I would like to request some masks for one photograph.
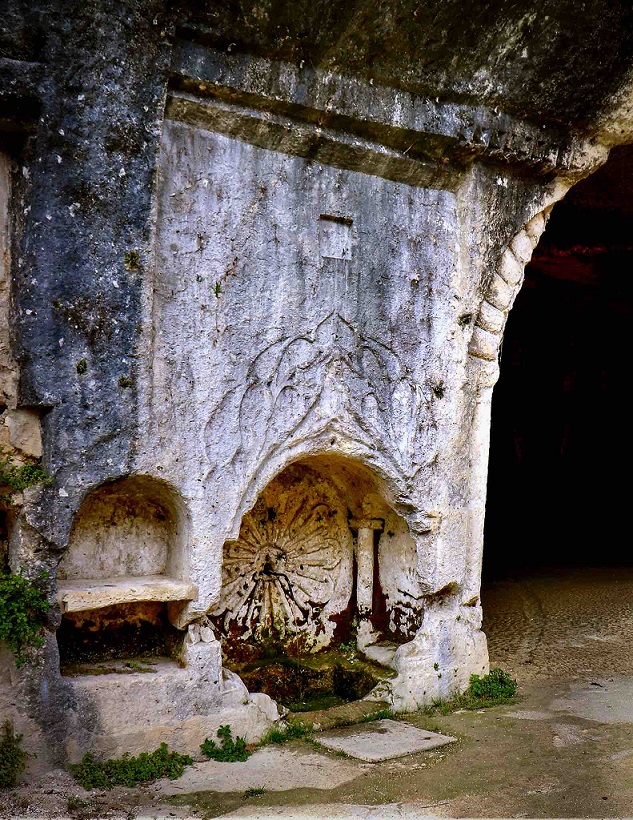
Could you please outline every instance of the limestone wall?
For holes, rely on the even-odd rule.
[[[535,0],[530,24],[499,1],[472,19],[452,2],[431,18],[412,1],[395,16],[388,1],[344,12],[321,0],[300,16],[293,5],[261,0],[249,12],[122,2],[117,16],[89,1],[72,13],[55,0],[36,0],[29,12],[14,0],[0,34],[0,112],[7,127],[0,159],[0,442],[23,460],[42,458],[55,483],[28,493],[9,523],[8,552],[12,569],[47,570],[51,609],[44,648],[33,652],[25,671],[2,675],[23,725],[36,725],[45,745],[61,762],[90,748],[112,753],[147,748],[158,737],[179,738],[189,749],[224,722],[256,739],[279,714],[268,697],[249,692],[221,659],[229,637],[264,639],[263,625],[314,650],[334,645],[354,629],[361,649],[395,668],[397,676],[377,694],[405,710],[454,693],[488,665],[479,594],[491,397],[505,321],[549,209],[572,184],[604,161],[609,145],[629,138],[624,67],[628,46],[625,3],[598,3],[572,36],[564,23],[574,4]],[[57,639],[71,624],[91,632],[152,622],[170,648],[155,675],[69,673]],[[550,69],[568,42],[573,53],[560,71]]]
[[[273,485],[291,464],[331,458],[372,476],[364,498],[341,478],[339,502],[365,516],[375,497],[382,498],[377,560],[382,594],[386,596],[384,618],[400,636],[394,661],[399,673],[390,698],[404,709],[462,689],[471,673],[487,669],[479,593],[490,389],[495,381],[494,355],[477,358],[485,334],[491,334],[491,310],[499,314],[494,330],[500,334],[512,298],[499,289],[519,286],[525,253],[515,260],[516,274],[508,286],[504,252],[522,226],[564,191],[564,186],[536,186],[477,167],[470,170],[404,157],[378,165],[373,158],[386,139],[372,145],[334,130],[324,135],[289,118],[283,125],[256,112],[271,105],[265,90],[257,106],[247,109],[230,99],[219,103],[203,83],[203,95],[177,93],[168,103],[159,166],[155,257],[145,313],[147,352],[140,383],[142,415],[137,470],[164,479],[184,497],[191,519],[188,566],[199,596],[176,614],[180,628],[211,610],[221,631],[253,640],[269,623],[281,621],[280,632],[321,635],[314,646],[329,645],[334,633],[323,616],[352,606],[349,531],[344,524],[329,554],[330,590],[326,593],[279,557],[281,538],[262,510],[277,514]],[[254,61],[261,90],[283,77],[285,95],[295,94],[284,65]],[[398,94],[378,89],[388,136]],[[249,62],[241,58],[244,73],[224,75],[241,89],[249,83]],[[530,251],[545,220],[528,227]],[[297,507],[310,530],[308,496]],[[348,79],[339,76],[333,86],[340,95]],[[354,81],[357,108],[364,88]],[[246,548],[245,526],[256,543]],[[353,555],[362,555],[358,532]]]

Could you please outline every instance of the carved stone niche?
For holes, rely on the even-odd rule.
[[[264,489],[252,510],[244,516],[238,540],[226,542],[224,549],[222,597],[212,614],[225,640],[225,649],[239,651],[239,644],[281,644],[297,653],[321,649],[329,644],[335,634],[337,619],[349,604],[352,588],[353,542],[347,519],[347,506],[332,483],[303,465],[297,464],[287,468]]]
[[[400,568],[395,584],[406,587],[406,578],[416,576],[416,549],[405,522],[385,502],[370,471],[350,459],[331,455],[307,458],[286,468],[264,488],[253,508],[244,515],[238,539],[224,543],[222,596],[210,614],[223,641],[225,656],[236,661],[260,658],[272,652],[294,655],[317,651],[347,640],[355,628],[360,644],[376,643],[386,637],[407,640],[414,634],[421,617],[421,611],[411,617],[408,632],[398,636],[389,631],[389,606],[397,603],[390,591],[381,589],[381,563],[385,564],[384,578],[391,582],[395,571],[387,569],[392,553]],[[379,548],[386,522],[389,527],[386,551]]]
[[[168,484],[149,476],[129,476],[100,486],[88,494],[77,514],[70,535],[68,548],[58,568],[58,596],[63,617],[58,639],[62,661],[87,661],[133,654],[135,645],[144,655],[153,647],[158,654],[166,654],[165,636],[174,632],[169,623],[168,606],[177,606],[196,597],[197,589],[187,578],[188,515],[183,502]]]

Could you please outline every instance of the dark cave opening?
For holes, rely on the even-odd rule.
[[[613,150],[607,163],[593,175],[577,185],[555,209],[526,272],[525,281],[509,317],[503,343],[500,378],[493,395],[491,437],[483,569],[484,580],[515,573],[528,574],[540,567],[631,565],[627,513],[630,494],[628,476],[633,464],[633,435],[629,397],[633,315],[633,146]]]

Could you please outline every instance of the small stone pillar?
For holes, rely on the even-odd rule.
[[[364,621],[369,622],[372,613],[373,595],[374,561],[374,530],[383,530],[384,522],[380,519],[371,519],[352,519],[349,523],[351,528],[357,530],[356,560],[357,564],[357,578],[356,595],[357,609],[361,625]]]

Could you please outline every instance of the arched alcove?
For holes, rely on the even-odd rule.
[[[134,577],[156,575],[183,577],[186,571],[187,521],[183,503],[168,484],[148,476],[129,476],[103,485],[90,492],[76,515],[70,535],[68,548],[60,564],[58,577],[64,579],[93,579],[128,576]]]
[[[196,596],[196,587],[187,581],[188,517],[184,503],[169,484],[149,476],[128,476],[102,485],[88,494],[76,515],[70,535],[68,548],[58,567],[58,592],[63,619],[57,636],[63,665],[118,659],[138,655],[167,655],[175,648],[181,637],[170,625],[168,605],[191,600]]]
[[[296,674],[305,682],[315,675],[319,686],[337,688],[336,676],[331,681],[332,653],[359,651],[364,659],[389,666],[398,644],[413,638],[423,616],[417,573],[416,547],[405,522],[388,503],[384,486],[372,471],[354,460],[334,454],[320,454],[289,464],[263,489],[252,509],[244,515],[238,538],[224,544],[222,595],[210,615],[221,638],[226,664],[242,675],[248,685],[290,704],[289,681]],[[378,682],[369,669],[359,670],[363,685],[350,685],[351,671],[345,683],[353,698],[366,693]],[[330,661],[308,660],[327,655]]]

